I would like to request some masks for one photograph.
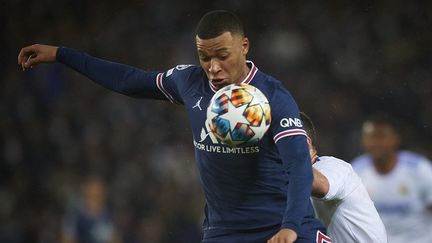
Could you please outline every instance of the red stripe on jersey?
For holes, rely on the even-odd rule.
[[[316,242],[319,243],[332,243],[332,242],[331,238],[324,234],[318,230],[317,233],[316,238]]]
[[[279,133],[275,135],[273,139],[274,139],[275,143],[282,138],[290,136],[299,135],[303,135],[307,137],[307,135],[305,131],[301,129],[291,129],[293,130],[288,130],[280,132]]]
[[[163,73],[159,73],[156,78],[156,83],[158,88],[166,97],[170,102],[175,103],[176,103],[171,95],[168,91],[166,91],[163,85],[162,80]]]
[[[251,62],[252,66],[252,69],[251,70],[245,79],[242,83],[249,84],[253,78],[257,71],[258,70],[255,65]]]
[[[210,87],[213,92],[217,92],[217,90],[216,86],[212,85],[214,84],[210,82],[212,81],[209,81]]]

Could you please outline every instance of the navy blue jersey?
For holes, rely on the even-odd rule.
[[[88,208],[85,208],[84,203],[80,203],[76,208],[71,208],[67,213],[64,220],[63,227],[63,233],[69,237],[74,239],[78,242],[83,243],[105,243],[112,242],[115,237],[113,218],[107,209],[104,209],[101,214],[95,215],[90,215]]]
[[[67,65],[107,88],[130,96],[168,100],[173,103],[184,105],[190,118],[196,159],[206,199],[204,230],[204,239],[207,231],[215,235],[222,231],[238,232],[251,230],[256,232],[262,229],[272,229],[289,228],[295,230],[301,239],[303,233],[310,232],[314,228],[322,230],[322,226],[315,218],[309,197],[313,177],[305,133],[300,120],[298,107],[290,94],[279,81],[260,71],[252,62],[248,62],[250,72],[242,82],[255,86],[265,94],[271,106],[272,120],[269,130],[258,144],[235,147],[230,147],[219,143],[205,124],[207,108],[212,97],[216,91],[200,66],[188,65],[179,65],[165,72],[148,72],[125,65],[101,60],[69,48],[61,47],[57,54],[57,60]]]

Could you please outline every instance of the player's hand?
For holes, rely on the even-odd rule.
[[[18,65],[22,65],[21,66],[23,70],[24,71],[37,65],[43,63],[48,63],[55,62],[56,60],[56,56],[58,47],[54,46],[44,45],[39,44],[35,44],[22,48],[20,51],[18,57]]]
[[[297,233],[291,229],[285,228],[283,229],[282,229],[275,235],[269,240],[268,239],[267,243],[293,243],[297,238]]]

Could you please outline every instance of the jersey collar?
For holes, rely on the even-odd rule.
[[[241,83],[248,84],[251,82],[256,73],[257,73],[258,69],[252,61],[248,60],[247,59],[246,63],[250,68],[249,72]],[[209,81],[209,85],[210,87],[213,92],[217,92],[217,90],[215,86]]]

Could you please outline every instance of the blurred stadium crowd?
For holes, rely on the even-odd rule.
[[[54,0],[24,1],[5,0],[0,7],[1,58],[0,63],[1,82],[0,127],[1,138],[0,169],[0,242],[59,242],[62,234],[70,233],[67,217],[82,202],[82,184],[90,175],[102,178],[108,194],[106,204],[118,242],[199,242],[202,217],[203,199],[197,174],[189,125],[183,108],[166,102],[134,99],[107,91],[76,73],[58,64],[41,66],[23,73],[15,62],[20,47],[34,43],[61,45],[77,48],[99,57],[151,70],[165,71],[177,64],[198,63],[194,47],[194,28],[201,15],[210,9],[227,9],[236,12],[242,19],[251,42],[250,59],[262,70],[283,81],[296,99],[299,106],[315,120],[319,133],[319,149],[322,154],[330,154],[349,160],[362,152],[359,144],[361,123],[368,114],[380,111],[390,113],[401,123],[404,146],[432,158],[432,55],[432,16],[428,12],[432,7],[431,1],[334,1],[330,4],[325,1],[206,1],[131,0],[117,1]]]

